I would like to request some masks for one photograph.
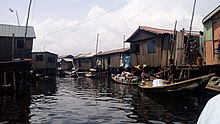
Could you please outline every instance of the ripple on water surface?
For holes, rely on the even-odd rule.
[[[104,78],[102,79],[94,79],[82,78],[78,79],[66,78],[58,78],[54,83],[48,82],[36,85],[42,89],[32,93],[31,99],[31,103],[29,107],[30,111],[29,118],[30,116],[30,122],[35,123],[79,123],[83,124],[88,123],[98,123],[103,124],[116,123],[120,124],[125,123],[139,123],[162,124],[167,124],[171,123],[175,124],[188,123],[195,123],[204,105],[210,96],[201,104],[201,97],[193,97],[193,98],[177,100],[160,98],[152,98],[147,96],[143,93],[136,87],[118,84],[115,83]],[[179,109],[185,110],[180,112]]]

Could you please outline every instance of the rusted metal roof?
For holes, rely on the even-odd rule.
[[[172,34],[175,32],[173,30],[161,29],[150,27],[143,26],[139,26],[139,29],[142,30],[146,31],[157,34]]]
[[[174,32],[173,30],[162,29],[150,27],[144,26],[139,26],[139,27],[128,39],[124,42],[131,42],[131,39],[140,31],[144,31],[160,35],[161,34],[167,34],[171,35],[175,33]],[[200,36],[200,34],[192,33],[191,32],[191,36]],[[188,36],[189,33],[185,33],[185,36]]]
[[[151,27],[143,26],[139,26],[137,30],[124,42],[130,42],[133,37],[140,31],[144,31],[156,34],[173,34],[174,33],[173,30],[160,29]]]
[[[96,55],[100,56],[105,55],[118,53],[122,53],[129,50],[131,48],[119,48],[121,49],[116,49],[107,51],[101,52],[98,54]]]
[[[25,37],[25,34],[26,26],[18,26],[12,25],[0,24],[0,37],[12,37],[14,33],[14,37],[23,37],[21,38]],[[34,28],[30,26],[28,26],[27,29],[27,33],[26,37],[29,38],[36,38],[34,30]]]

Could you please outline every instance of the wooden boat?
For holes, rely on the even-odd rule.
[[[111,75],[112,80],[118,83],[129,85],[137,85],[141,83],[141,77],[132,78],[128,79],[124,79],[119,76],[118,76],[114,74]]]
[[[89,71],[90,72],[85,73],[85,76],[90,78],[94,78],[98,77],[96,69],[91,68]]]
[[[203,89],[208,83],[211,77],[215,75],[215,73],[211,73],[211,74],[206,75],[190,79],[178,82],[171,84],[167,84],[163,83],[163,86],[153,86],[153,81],[147,81],[138,85],[143,91],[144,92],[152,94],[164,95],[173,96],[180,96],[185,95],[194,91]]]

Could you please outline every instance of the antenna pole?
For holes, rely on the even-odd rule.
[[[189,45],[189,41],[191,36],[191,31],[192,31],[192,24],[193,24],[194,13],[195,13],[196,0],[194,0],[193,11],[192,11],[191,23],[190,23],[190,30],[189,30],[188,38],[187,38],[187,44],[186,44],[186,48],[185,48],[185,57],[186,57],[187,52],[189,52],[188,49],[189,46],[188,45]],[[187,56],[189,59],[192,60],[190,59],[190,54],[188,53],[188,56]],[[185,62],[186,62],[186,61]],[[185,64],[186,64],[186,63]]]

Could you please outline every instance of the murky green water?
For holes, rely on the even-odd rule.
[[[195,124],[205,104],[214,94],[205,93],[205,92],[188,97],[178,99],[148,96],[140,91],[138,87],[123,85],[112,82],[112,80],[107,78],[96,79],[84,78],[75,79],[71,78],[58,78],[52,81],[47,80],[36,82],[36,84],[31,85],[31,95],[26,94],[14,95],[9,96],[9,95],[0,96],[0,123],[37,123],[44,124],[42,123],[51,124],[49,123],[58,124],[114,124],[137,123],[162,124]]]

